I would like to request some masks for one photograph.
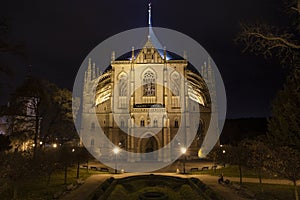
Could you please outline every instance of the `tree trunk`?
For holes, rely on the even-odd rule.
[[[79,179],[79,175],[80,167],[80,162],[78,160],[77,165],[77,174],[76,178]]]
[[[67,165],[65,166],[64,179],[64,183],[66,186],[67,182]]]
[[[86,162],[87,166],[87,173],[89,173],[89,161]]]
[[[14,181],[13,186],[13,200],[17,200],[18,198],[18,187],[16,183]]]
[[[297,183],[295,179],[293,182],[294,188],[295,200],[299,200],[299,197],[297,187]]]
[[[51,176],[52,173],[49,173],[48,176],[47,182],[47,186],[50,184]]]
[[[239,170],[240,178],[240,185],[242,185],[242,168],[241,164],[237,165],[239,166]]]
[[[259,167],[258,171],[259,179],[259,183],[261,192],[263,192],[262,178],[261,167]]]
[[[34,142],[33,156],[35,159],[36,153],[36,149],[38,144],[37,143],[38,138],[39,134],[38,132],[39,130],[39,120],[38,111],[36,108],[35,115],[35,127]]]

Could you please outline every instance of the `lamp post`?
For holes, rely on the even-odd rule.
[[[187,150],[185,147],[181,147],[181,152],[184,156],[183,163],[183,172],[185,175],[185,167],[186,155],[185,154]]]
[[[115,155],[115,174],[117,174],[117,156],[120,151],[120,148],[119,147],[115,147],[113,150],[113,151]]]
[[[225,155],[226,152],[223,148],[222,153]],[[224,162],[224,168],[226,165],[225,160]],[[224,155],[223,158],[225,157]]]

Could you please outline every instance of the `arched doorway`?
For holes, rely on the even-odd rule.
[[[141,159],[144,160],[158,160],[158,155],[156,151],[158,150],[159,144],[156,137],[151,134],[147,134],[146,137],[145,137],[140,140],[140,145],[139,143],[140,149],[140,153],[142,153]]]

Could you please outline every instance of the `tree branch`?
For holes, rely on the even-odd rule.
[[[288,47],[296,49],[300,49],[300,45],[292,43],[281,37],[272,37],[264,35],[260,33],[254,32],[249,32],[248,35],[253,36],[254,36],[265,39],[266,40],[273,41],[277,41],[281,42],[287,46]]]

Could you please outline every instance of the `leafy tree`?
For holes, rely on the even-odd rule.
[[[71,147],[67,145],[62,145],[59,149],[59,163],[64,171],[64,184],[67,184],[67,180],[68,168],[69,167],[73,164],[74,156],[73,152]]]
[[[2,135],[0,134],[0,152],[6,151],[11,149],[11,141],[9,137],[10,136]]]
[[[42,168],[43,172],[45,172],[48,178],[47,179],[47,185],[49,185],[51,180],[51,177],[54,172],[59,169],[59,166],[57,152],[55,149],[51,149],[44,152],[44,157],[42,165],[44,167]]]
[[[54,148],[48,148],[46,149],[38,149],[37,154],[37,155],[34,160],[35,161],[36,171],[42,177],[46,177],[46,182],[48,186],[50,183],[52,174],[56,171],[59,170],[59,153],[58,149]]]
[[[262,176],[263,172],[266,171],[266,167],[265,169],[266,163],[268,163],[269,162],[271,154],[270,150],[263,140],[265,138],[257,138],[254,140],[249,140],[247,139],[243,140],[243,143],[245,147],[249,150],[249,156],[247,160],[247,164],[249,168],[250,167],[256,170],[258,177],[261,190],[263,193]]]
[[[279,93],[273,103],[272,112],[272,117],[269,121],[268,128],[268,138],[274,160],[270,165],[269,168],[280,174],[280,168],[282,168],[282,175],[292,181],[293,181],[295,188],[295,199],[299,199],[297,192],[295,179],[297,179],[298,174],[295,170],[299,170],[298,165],[300,162],[295,155],[298,155],[300,151],[300,99],[299,82],[300,72],[300,45],[299,40],[300,26],[300,0],[286,0],[287,7],[285,8],[291,16],[290,25],[283,27],[274,27],[264,24],[243,24],[241,27],[241,31],[236,40],[244,46],[244,52],[251,52],[257,55],[262,55],[267,58],[276,57],[283,66],[288,66],[291,71],[283,88]]]
[[[299,200],[299,196],[297,188],[297,181],[300,180],[300,152],[292,148],[288,147],[278,147],[272,150],[272,156],[270,160],[267,164],[269,170],[274,173],[278,174],[280,176],[292,181],[294,187],[294,191],[295,199]]]
[[[224,163],[224,167],[226,163],[234,165],[237,165],[239,170],[240,183],[242,186],[243,171],[243,167],[247,166],[247,160],[249,156],[249,151],[244,144],[245,143],[238,143],[233,145],[227,144],[229,145],[223,145],[222,148],[218,147],[216,147],[210,152],[209,157],[218,163]]]
[[[229,145],[224,145],[221,147],[220,147],[216,145],[210,152],[207,156],[207,158],[213,161],[215,165],[216,164],[223,164],[225,166],[226,163],[230,163],[230,158],[228,154],[225,153],[232,147]]]
[[[9,110],[10,110],[10,116],[13,118],[11,126],[13,126],[15,130],[11,129],[13,135],[16,132],[20,134],[25,133],[29,134],[26,136],[33,139],[33,143],[34,155],[37,147],[38,147],[38,141],[40,134],[40,126],[42,117],[46,114],[47,108],[49,103],[48,96],[45,90],[45,83],[37,78],[32,77],[28,77],[22,85],[16,89],[16,91],[13,95]]]
[[[18,190],[21,185],[22,181],[34,174],[31,167],[31,160],[29,156],[21,153],[19,152],[14,152],[12,153],[6,153],[8,154],[2,153],[2,154],[0,158],[1,163],[0,168],[0,174],[1,180],[5,183],[7,187],[2,189],[1,193],[10,188],[12,188],[13,194],[9,197],[6,199],[18,199]]]
[[[238,165],[240,181],[240,185],[242,185],[243,181],[242,182],[243,174],[243,167],[247,166],[247,160],[249,156],[249,152],[247,148],[241,143],[238,144],[233,146],[232,146],[225,152],[228,153],[230,160],[231,164]]]
[[[272,117],[269,121],[268,126],[268,139],[270,144],[274,146],[286,146],[297,149],[300,152],[300,70],[295,69],[293,74],[288,77],[287,81],[282,90],[280,90],[272,105]]]
[[[90,153],[89,153],[85,147],[78,147],[73,149],[75,150],[74,155],[75,162],[77,165],[77,169],[76,178],[79,179],[80,175],[80,164],[84,163],[88,163],[91,157]]]
[[[295,69],[293,74],[289,76],[286,83],[283,88],[278,94],[273,103],[272,112],[272,118],[269,120],[267,137],[269,144],[272,148],[273,160],[268,168],[284,177],[293,182],[295,190],[295,199],[298,200],[299,199],[297,191],[297,181],[300,177],[300,167],[299,169],[300,163],[300,69]]]
[[[38,140],[43,138],[44,142],[58,142],[62,144],[67,141],[76,138],[77,135],[73,121],[72,110],[72,96],[70,91],[66,89],[59,89],[56,85],[43,80],[41,80],[31,77],[29,77],[24,83],[24,84],[17,89],[13,96],[9,107],[5,114],[9,116],[10,126],[10,132],[13,140],[18,144],[17,149],[22,144],[30,139],[33,140],[34,153],[39,145]]]
[[[46,116],[43,117],[42,128],[44,138],[50,141],[56,140],[58,137],[59,142],[63,144],[66,141],[76,138],[77,136],[73,120],[72,109],[72,95],[70,91],[66,89],[60,89],[56,86],[52,84],[48,89],[50,95],[51,93],[50,100],[51,102],[49,106],[49,109]]]

